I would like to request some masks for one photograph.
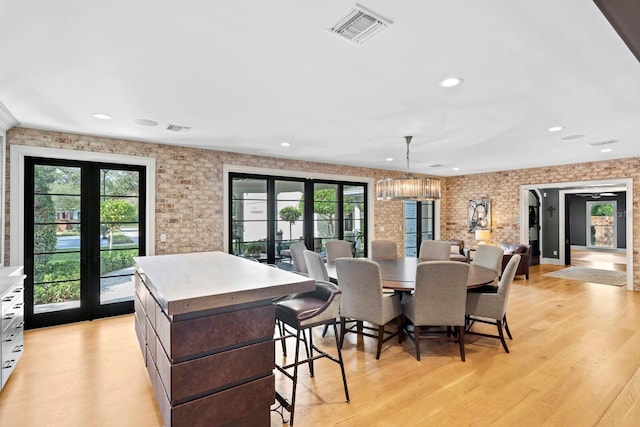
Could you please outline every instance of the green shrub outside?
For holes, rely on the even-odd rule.
[[[34,285],[34,304],[39,305],[80,300],[80,264],[78,259],[61,259],[59,260],[51,260],[41,268],[39,270],[35,282],[46,282]],[[130,267],[134,264],[133,257],[138,255],[138,249],[120,251],[105,251],[101,252],[101,276],[114,271]]]
[[[125,234],[119,233],[114,232],[112,236],[112,244],[128,244],[133,242],[133,240]]]
[[[38,271],[40,277],[36,277],[36,282],[50,282],[34,285],[34,305],[73,301],[80,299],[80,284],[79,280],[80,274],[80,265],[77,259],[64,259],[59,261],[51,260]]]
[[[130,267],[134,265],[133,257],[138,255],[138,249],[134,249],[130,250],[101,252],[101,275],[104,275],[114,271]]]
[[[41,284],[34,286],[34,304],[36,305],[73,301],[80,300],[80,281],[72,281],[70,282],[62,282]]]

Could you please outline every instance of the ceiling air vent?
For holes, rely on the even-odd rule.
[[[377,14],[358,4],[356,4],[353,9],[348,12],[345,16],[338,19],[336,23],[328,29],[329,31],[339,36],[357,44],[361,44],[367,39],[393,23],[391,21]]]
[[[182,133],[188,133],[191,129],[191,127],[182,126],[170,124],[169,123],[166,129],[170,131]]]
[[[431,168],[434,168],[446,166],[442,164],[433,164],[428,166]]]

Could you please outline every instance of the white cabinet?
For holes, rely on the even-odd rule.
[[[0,361],[0,390],[3,388],[22,354],[23,350],[24,312],[24,283],[23,267],[10,266],[8,267],[0,268],[0,301],[1,305],[0,318],[1,329],[0,352],[1,356]]]

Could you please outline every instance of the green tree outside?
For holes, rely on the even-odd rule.
[[[34,283],[43,281],[44,276],[48,273],[48,264],[56,247],[57,239],[56,235],[55,214],[55,206],[53,198],[50,194],[50,187],[55,181],[56,177],[55,170],[50,167],[36,167],[34,170],[34,185],[35,189],[34,202],[34,253],[38,254],[34,256]]]
[[[120,198],[110,198],[102,202],[100,208],[100,218],[109,233],[109,247],[111,250],[114,239],[114,231],[120,230],[120,223],[137,221],[137,208],[132,203]]]
[[[591,211],[591,216],[613,216],[614,214],[613,205],[609,204],[603,204],[601,205],[596,205],[592,206]]]
[[[325,188],[325,189],[314,190],[314,213],[326,221],[327,227],[327,234],[329,237],[334,236],[335,228],[335,216],[337,213],[337,192],[336,188]],[[343,200],[343,215],[346,216],[353,213],[356,205],[355,200],[351,197],[345,197]],[[304,208],[303,201],[302,198],[299,205],[301,210]]]
[[[280,218],[284,221],[289,222],[290,228],[290,233],[289,240],[292,240],[292,225],[296,223],[300,219],[302,215],[302,210],[297,208],[293,206],[285,206],[280,210],[279,214]]]

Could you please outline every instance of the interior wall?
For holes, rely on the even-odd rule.
[[[299,171],[302,177],[311,173],[379,178],[403,174],[380,170],[282,159],[159,144],[15,127],[7,132],[7,154],[12,145],[19,145],[150,157],[156,160],[155,252],[159,255],[166,254],[223,250],[224,230],[223,165],[231,165],[280,170]],[[373,201],[375,216],[373,222],[374,238],[403,241],[403,206],[401,202]],[[9,198],[10,178],[7,174],[5,211],[10,212],[12,202]],[[5,239],[5,261],[10,253],[9,242]],[[7,215],[4,232],[9,235],[10,222]],[[167,234],[166,242],[160,242],[159,234]],[[6,170],[10,170],[9,159],[7,155]]]
[[[7,132],[7,149],[14,144],[143,156],[156,158],[156,254],[222,250],[224,229],[223,211],[223,165],[227,164],[297,171],[330,174],[372,177],[376,179],[395,175],[389,171],[289,160],[207,150],[22,128],[13,128]],[[492,201],[492,229],[490,243],[520,242],[520,185],[526,185],[626,178],[634,179],[633,198],[640,201],[640,157],[579,164],[554,166],[443,178],[442,183],[443,196],[440,205],[440,239],[463,239],[466,247],[478,247],[473,235],[468,230],[468,200],[486,198]],[[403,242],[403,204],[398,201],[374,201],[374,237]],[[633,253],[634,289],[640,290],[638,255]],[[634,211],[634,240],[640,241],[640,208]],[[160,233],[167,233],[167,242],[159,242]],[[11,202],[5,193],[7,213]],[[4,226],[8,237],[8,219]],[[5,255],[9,253],[6,245]]]
[[[540,184],[572,183],[591,180],[604,180],[633,178],[633,200],[640,200],[640,158],[629,158],[579,164],[563,165],[451,177],[446,179],[443,186],[443,197],[441,201],[441,231],[443,239],[458,238],[465,240],[465,247],[477,247],[473,234],[468,232],[467,200],[488,197],[492,202],[492,229],[490,243],[509,242],[520,242],[520,187],[528,185],[533,186]],[[633,261],[633,288],[640,291],[640,267],[638,263],[638,252],[632,253]],[[635,242],[640,241],[640,210],[635,209],[633,215],[633,237]],[[541,218],[544,214],[550,215],[544,206],[541,210]],[[557,247],[558,236],[553,237]],[[559,217],[557,209],[553,217]],[[543,236],[543,244],[548,239]]]

